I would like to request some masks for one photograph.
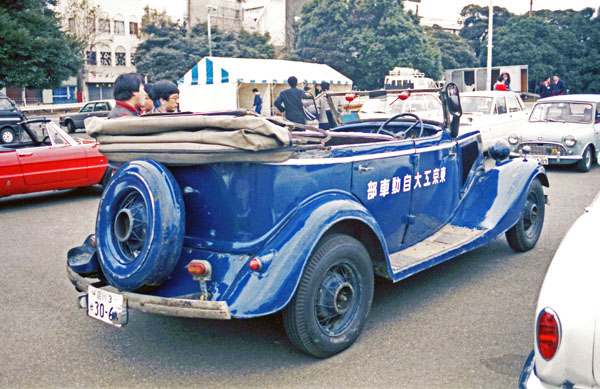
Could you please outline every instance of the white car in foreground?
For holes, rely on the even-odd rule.
[[[525,123],[529,113],[524,104],[519,94],[507,91],[478,91],[476,92],[465,92],[460,95],[463,113],[461,120],[461,125],[465,123],[470,124],[481,133],[484,151],[488,150],[489,146],[494,144],[501,139],[507,140],[508,136],[514,132],[515,128]]]
[[[600,193],[593,202],[571,227],[565,236],[556,253],[548,270],[539,295],[536,311],[535,346],[524,367],[519,382],[519,388],[596,388],[600,386],[600,306],[599,302],[600,286],[598,279],[600,272],[600,263],[597,244],[595,240],[600,222]]]

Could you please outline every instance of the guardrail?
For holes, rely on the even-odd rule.
[[[22,112],[29,113],[64,113],[77,111],[81,109],[85,103],[71,103],[67,104],[58,104],[36,105],[24,105],[18,107]]]

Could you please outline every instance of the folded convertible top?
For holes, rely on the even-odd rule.
[[[153,115],[137,117],[126,117],[108,120],[96,117],[85,119],[86,133],[100,142],[100,150],[110,161],[125,162],[135,159],[148,158],[167,164],[185,165],[221,162],[281,162],[289,159],[293,151],[294,143],[291,132],[295,125],[277,118],[267,118],[251,114],[238,115],[225,114],[215,115],[189,114]]]

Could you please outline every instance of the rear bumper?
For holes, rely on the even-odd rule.
[[[164,315],[195,318],[214,319],[231,319],[230,310],[227,303],[223,301],[204,301],[196,299],[182,298],[169,298],[142,294],[130,292],[121,292],[110,286],[105,286],[101,288],[111,292],[123,295],[125,303],[128,309],[134,309],[139,311]],[[78,291],[87,293],[88,287],[93,284],[97,287],[98,279],[84,277],[76,273],[67,266],[67,275],[69,279]]]

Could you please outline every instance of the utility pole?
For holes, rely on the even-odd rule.
[[[530,0],[530,5],[529,16],[531,19],[532,13],[533,0]]]
[[[493,27],[493,0],[490,0],[488,22],[488,32],[487,55],[487,62],[486,73],[487,85],[486,90],[492,90],[492,68],[491,70],[492,64],[492,49]]]
[[[212,11],[216,11],[217,7],[209,5],[207,7],[207,30],[208,36],[209,52],[209,56],[212,57],[212,52],[211,33],[211,15]]]

